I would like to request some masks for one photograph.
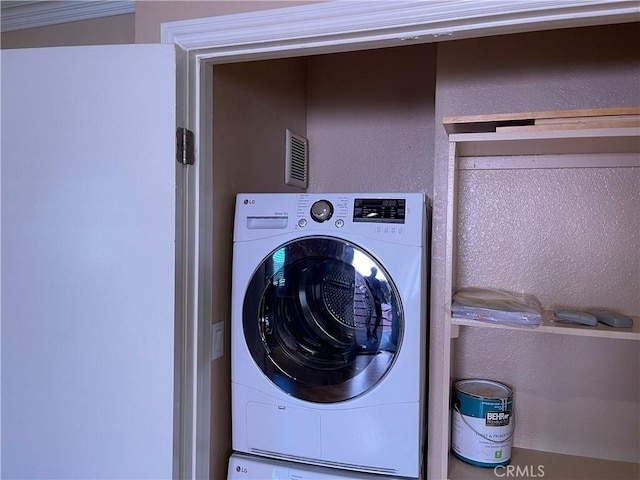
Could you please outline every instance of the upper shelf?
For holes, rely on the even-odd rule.
[[[456,143],[456,157],[499,157],[512,156],[579,155],[586,156],[605,155],[610,159],[615,157],[614,166],[640,166],[637,155],[640,151],[640,107],[628,107],[624,108],[580,110],[457,117],[446,117],[442,120],[449,134],[449,140]]]
[[[528,131],[454,134],[449,136],[449,140],[456,143],[456,156],[463,157],[509,156],[538,155],[593,155],[636,154],[640,153],[640,127],[622,128],[540,131]]]
[[[443,124],[448,134],[467,133],[481,133],[507,131],[545,130],[592,128],[632,127],[637,126],[640,118],[640,106],[610,108],[548,111],[457,116],[448,116],[443,118]]]

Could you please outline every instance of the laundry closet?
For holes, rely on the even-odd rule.
[[[309,139],[309,192],[420,191],[434,200],[432,293],[442,296],[443,224],[446,207],[445,188],[449,141],[441,120],[444,116],[634,106],[640,105],[637,41],[638,24],[623,24],[404,46],[385,49],[213,65],[214,239],[214,323],[229,318],[233,201],[237,192],[301,192],[284,184],[285,129],[289,129]],[[632,471],[640,444],[637,411],[639,400],[637,340],[598,339],[520,331],[498,332],[467,329],[456,339],[445,338],[441,305],[430,305],[430,373],[428,474],[433,478],[444,478],[450,470],[462,477],[487,472],[447,459],[449,445],[444,443],[449,394],[445,387],[444,356],[451,344],[451,378],[479,377],[511,381],[519,417],[514,438],[515,449],[608,459],[603,468]],[[493,261],[506,265],[500,274],[505,286],[529,286],[544,304],[554,284],[539,286],[536,279],[545,277],[545,264],[528,272],[524,283],[516,261],[508,261],[510,250],[474,251],[460,239],[459,278],[469,282],[479,281],[472,266]],[[212,363],[213,412],[229,411],[230,357],[226,355]],[[224,415],[212,416],[212,476],[223,471],[231,428]],[[638,167],[619,169],[591,169],[586,182],[591,184],[600,173],[614,189],[617,181],[638,185]],[[475,192],[485,192],[487,179],[481,173],[468,175],[460,185],[472,205]],[[638,287],[640,266],[623,280],[609,277],[599,280],[624,291]],[[562,185],[570,180],[572,173],[554,172],[552,194],[563,198]],[[625,412],[611,422],[592,420],[592,412],[606,413],[610,406]],[[634,236],[619,253],[638,265],[637,240]],[[559,457],[532,456],[521,457],[536,464],[546,462],[550,478]],[[515,180],[508,169],[501,179],[491,178],[493,188],[510,188]],[[630,197],[620,212],[626,220],[638,205],[638,196]],[[627,298],[623,310],[637,316],[640,312],[639,298]],[[557,224],[541,224],[541,228],[557,231],[559,246],[568,234]],[[519,212],[494,212],[498,223]],[[461,203],[462,215],[474,215],[473,210]],[[571,281],[562,279],[569,296],[572,292]],[[596,361],[588,352],[596,352],[603,361]],[[473,217],[461,217],[463,227]],[[531,265],[536,250],[525,260]],[[544,174],[535,184],[544,186]],[[579,259],[579,251],[566,253]],[[534,195],[550,195],[542,189]]]
[[[220,285],[214,285],[215,305],[226,305],[219,320],[229,317],[229,285],[225,282],[231,271],[230,247],[235,194],[239,192],[301,192],[305,190],[285,185],[285,129],[308,138],[309,145],[309,192],[388,192],[401,191],[424,192],[431,196],[433,153],[433,124],[435,77],[435,43],[405,47],[315,56],[215,65],[213,78],[214,130],[213,141],[214,163],[214,229],[217,264],[213,279],[220,279]],[[213,385],[228,385],[229,359],[224,357],[212,364],[214,374]],[[212,411],[230,406],[216,405],[215,401],[228,402],[230,397],[215,396]],[[215,431],[224,419],[217,417],[212,427]]]

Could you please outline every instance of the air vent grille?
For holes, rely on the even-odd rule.
[[[285,183],[289,185],[307,189],[308,183],[308,141],[306,138],[296,134],[287,129],[286,132],[286,154],[285,177]]]

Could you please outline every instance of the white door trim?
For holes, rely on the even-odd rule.
[[[212,131],[211,64],[358,50],[553,29],[640,21],[640,6],[636,0],[476,0],[468,1],[446,0],[366,0],[360,1],[335,1],[253,12],[162,23],[161,42],[175,44],[186,53],[179,57],[178,84],[182,83],[186,110],[182,113],[183,125],[194,131],[196,139],[196,164],[184,175],[185,189],[196,194],[188,196],[190,203],[185,211],[187,227],[185,243],[194,247],[186,256],[191,269],[186,280],[193,291],[186,306],[197,323],[184,331],[194,348],[189,354],[187,370],[193,380],[192,391],[182,400],[187,402],[191,430],[185,430],[189,458],[183,470],[182,478],[209,478],[211,379],[211,298],[212,232],[211,221],[212,173],[212,152],[211,135],[200,135]],[[446,479],[448,448],[443,441],[441,445],[429,445],[428,449],[441,460],[429,466],[429,477]]]
[[[162,43],[173,43],[190,52],[196,52],[219,63],[240,59],[269,58],[403,45],[407,43],[420,43],[561,28],[640,21],[640,6],[633,0],[530,0],[521,1],[497,0],[453,1],[449,0],[371,0],[350,2],[335,1],[253,12],[164,23],[162,27]]]
[[[198,233],[199,222],[195,221],[198,215],[199,197],[200,192],[196,185],[198,170],[188,165],[182,166],[176,162],[176,277],[175,334],[176,344],[175,377],[180,383],[176,388],[175,402],[177,406],[174,427],[176,441],[174,445],[174,463],[173,478],[190,479],[197,478],[195,466],[196,451],[195,432],[198,424],[196,395],[198,378],[197,363],[194,358],[199,352],[197,332],[200,322],[198,318],[198,255],[200,248]],[[176,126],[190,128],[188,119],[189,103],[187,52],[176,46]]]

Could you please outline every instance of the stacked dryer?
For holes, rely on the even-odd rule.
[[[427,273],[426,269],[428,210],[423,193],[391,194],[242,194],[237,196],[234,235],[232,302],[232,410],[233,450],[258,456],[360,472],[419,478],[422,466],[426,417],[427,347]]]

